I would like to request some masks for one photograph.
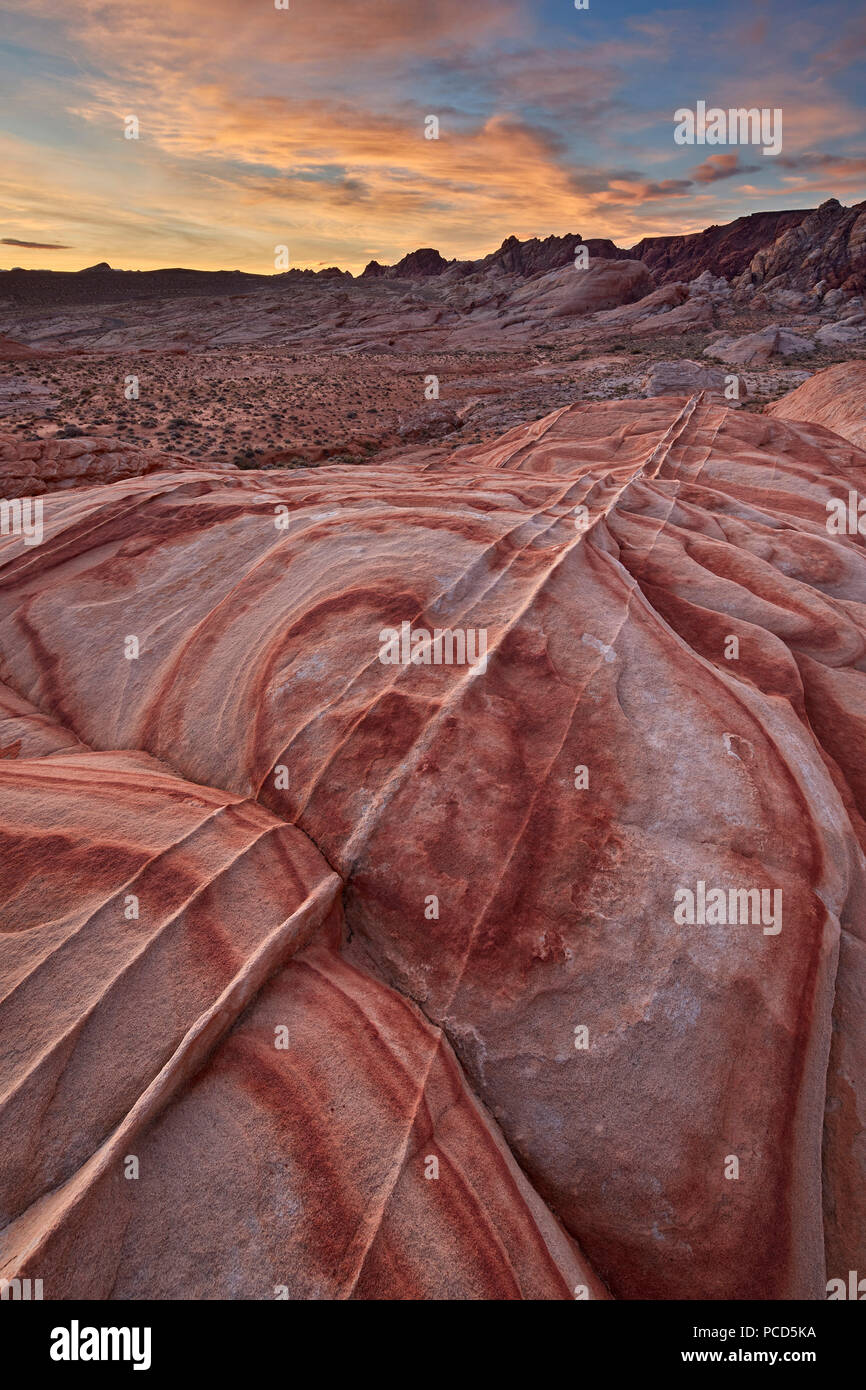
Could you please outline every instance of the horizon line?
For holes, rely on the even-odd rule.
[[[325,271],[335,271],[355,279],[363,278],[365,271],[356,273],[336,265],[321,266],[318,270],[308,265],[291,266],[287,271],[250,271],[233,268],[204,269],[191,265],[162,266],[149,269],[117,267],[104,261],[75,270],[56,270],[47,266],[33,267],[13,266],[0,268],[0,274],[22,273],[29,274],[79,275],[84,273],[161,274],[184,271],[204,275],[234,274],[259,279],[282,279],[294,274],[320,275]],[[468,264],[485,259],[500,250],[512,239],[522,246],[532,241],[541,242],[554,238],[563,241],[575,236],[580,242],[607,241],[618,251],[632,251],[644,241],[661,241],[672,238],[698,236],[717,227],[727,227],[756,217],[789,213],[816,211],[828,203],[835,203],[844,208],[855,208],[859,202],[843,203],[834,194],[808,207],[777,209],[766,208],[755,212],[742,214],[726,223],[709,223],[698,231],[662,233],[656,236],[643,236],[629,246],[621,246],[612,237],[590,236],[572,232],[519,238],[510,233],[495,249],[477,257],[443,257],[447,265]],[[431,251],[442,254],[435,246],[417,246],[406,252],[394,263],[382,263],[374,256],[366,265],[379,264],[383,270],[392,268],[407,257],[422,251]]]

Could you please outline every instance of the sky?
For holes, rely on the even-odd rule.
[[[866,8],[861,0],[692,0],[671,8],[641,0],[594,0],[578,11],[573,0],[288,0],[289,9],[258,0],[0,0],[0,265],[73,270],[101,261],[129,270],[171,266],[275,272],[275,247],[286,246],[291,267],[362,269],[371,258],[390,264],[418,246],[436,246],[447,258],[483,256],[509,235],[525,237],[576,232],[629,246],[644,236],[689,232],[751,212],[815,206],[829,196],[848,204],[866,199]],[[768,157],[759,145],[677,145],[674,112],[707,106],[782,109],[782,152]],[[437,117],[439,139],[424,138],[429,116]],[[125,138],[128,116],[138,121],[138,139]]]

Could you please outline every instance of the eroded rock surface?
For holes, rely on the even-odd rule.
[[[833,366],[808,378],[803,384],[766,408],[766,413],[779,419],[809,422],[822,425],[862,448],[866,448],[866,360],[854,360]]]
[[[0,798],[4,858],[0,1019],[4,1040],[0,1134],[4,1158],[0,1196],[0,1269],[5,1278],[39,1278],[50,1298],[562,1298],[607,1296],[605,1289],[520,1170],[482,1104],[470,1093],[448,1042],[407,1000],[341,957],[340,881],[305,835],[253,801],[185,781],[143,751],[94,752],[3,686]]]
[[[570,1297],[575,1285],[625,1298],[824,1297],[826,1279],[863,1264],[863,1057],[860,1039],[866,781],[862,773],[865,559],[861,537],[828,534],[826,500],[866,486],[866,453],[824,429],[730,410],[706,397],[665,397],[564,410],[442,459],[273,473],[155,475],[47,497],[42,545],[7,536],[0,549],[0,676],[6,680],[4,816],[25,868],[41,834],[39,785],[47,776],[70,828],[56,867],[76,904],[82,881],[96,897],[74,948],[101,1004],[108,988],[85,947],[101,928],[112,953],[131,940],[115,899],[146,858],[178,892],[172,815],[199,825],[202,801],[214,806],[208,836],[240,819],[262,828],[254,848],[237,844],[234,881],[253,883],[248,914],[224,911],[220,874],[204,874],[222,943],[208,970],[243,960],[281,912],[289,919],[335,870],[344,906],[262,980],[245,1016],[225,1016],[173,1073],[161,1050],[84,1109],[78,1150],[66,1145],[73,1100],[44,1112],[57,1158],[9,1187],[3,1268],[35,1268],[39,1249],[67,1292],[77,1252],[96,1243],[118,1296],[184,1296],[192,1268],[175,1240],[164,1268],[154,1262],[168,1209],[183,1206],[193,1252],[207,1245],[215,1190],[252,1215],[235,1289],[218,1260],[214,1286],[231,1296],[266,1297],[282,1282],[304,1297]],[[14,932],[36,1028],[18,1063],[34,1087],[49,1056],[94,1077],[108,1065],[96,1012],[87,1053],[46,1036],[45,967],[32,964],[84,907],[45,910],[46,886],[37,873]],[[402,627],[485,633],[483,664],[383,664],[382,631]],[[730,922],[676,921],[677,893],[699,889],[766,893],[776,916]],[[188,1153],[201,1154],[204,1134],[217,1134],[203,1194],[183,1189]],[[284,836],[311,867],[299,889],[265,851]],[[121,849],[85,854],[76,880],[75,846],[102,844],[114,823]],[[125,1182],[122,1156],[139,1153],[147,1181]],[[207,1004],[192,995],[175,1014],[179,1030]],[[273,1029],[284,1021],[298,1052],[274,1050]],[[448,1154],[437,1181],[423,1177],[424,1157]],[[151,918],[131,928],[162,942],[166,932]],[[278,1208],[285,1193],[298,1201],[290,1230]],[[437,1257],[422,1270],[413,1251],[427,1240]],[[335,1219],[352,1232],[331,1256]],[[291,1098],[310,1097],[301,1122]]]
[[[706,355],[719,359],[733,365],[760,366],[779,356],[789,356],[808,355],[814,351],[814,345],[810,339],[775,325],[770,326],[739,338],[721,337],[705,350]]]
[[[100,437],[54,438],[27,441],[10,434],[0,434],[0,489],[7,498],[30,496],[63,489],[112,482],[119,479],[155,472],[176,471],[189,468],[191,462],[182,456],[138,448],[114,439]],[[215,462],[215,467],[225,466]]]
[[[788,288],[806,290],[820,284],[859,293],[866,289],[866,205],[862,202],[846,208],[832,197],[797,221],[793,220],[796,214],[788,214],[791,220],[787,225],[780,219],[775,239],[758,250],[739,279],[739,283],[768,286],[774,282],[783,283]]]

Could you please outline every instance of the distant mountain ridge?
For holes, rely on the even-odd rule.
[[[773,243],[783,231],[801,224],[809,213],[809,209],[779,212],[762,212],[740,217],[727,224],[713,225],[697,233],[643,238],[630,250],[633,257],[644,260],[660,284],[676,280],[692,280],[708,269],[714,275],[731,279],[742,273],[759,250]]]
[[[605,238],[583,239],[578,233],[523,240],[509,235],[496,250],[476,260],[446,260],[436,248],[417,248],[389,267],[373,259],[358,278],[334,266],[318,271],[295,269],[276,275],[174,268],[151,271],[114,270],[104,262],[77,272],[14,269],[0,272],[0,302],[15,304],[89,304],[190,295],[218,296],[244,294],[275,282],[317,279],[416,280],[448,274],[451,281],[474,275],[517,275],[530,280],[570,263],[582,244],[593,259],[642,261],[658,284],[689,282],[705,272],[737,282],[740,290],[776,282],[804,292],[819,284],[853,293],[866,292],[866,201],[847,207],[830,198],[816,209],[758,212],[694,233],[644,238],[628,250]]]

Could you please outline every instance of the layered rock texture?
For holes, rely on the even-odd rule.
[[[117,439],[93,436],[23,440],[13,435],[0,433],[0,486],[5,497],[16,498],[85,485],[113,482],[118,479],[155,472],[183,470],[189,467],[189,459],[160,451],[137,448]]]
[[[754,256],[771,244],[789,228],[798,226],[808,215],[808,210],[796,211],[764,212],[741,217],[728,224],[712,226],[698,233],[644,238],[632,248],[632,254],[646,264],[661,283],[694,279],[705,271],[731,279],[745,271]]]
[[[836,199],[830,199],[796,223],[784,225],[771,244],[757,251],[743,277],[753,284],[763,285],[782,278],[787,288],[806,290],[820,284],[857,293],[866,292],[866,202],[845,209]]]
[[[470,1092],[447,1040],[408,1000],[341,957],[341,884],[307,836],[255,802],[183,780],[145,752],[95,752],[4,687],[0,692],[4,746],[0,772],[4,849],[2,985],[3,1070],[0,1264],[6,1278],[40,1278],[52,1298],[544,1298],[605,1297],[604,1288],[519,1169],[487,1111]],[[427,1186],[431,1159],[441,1166],[436,1187]]]
[[[701,393],[564,408],[491,442],[431,458],[269,473],[188,469],[47,496],[42,545],[0,540],[0,812],[10,871],[3,878],[3,1038],[0,1277],[42,1277],[46,1297],[421,1298],[823,1298],[827,1279],[864,1267],[865,779],[863,773],[866,563],[861,536],[829,533],[826,502],[866,487],[866,452],[822,427],[736,411]],[[476,660],[434,660],[382,661],[384,634],[473,633]],[[741,913],[677,912],[684,892],[721,895]]]
[[[766,413],[780,419],[808,421],[821,425],[862,448],[866,448],[866,361],[860,359],[838,364],[808,378],[802,385],[767,407]]]

